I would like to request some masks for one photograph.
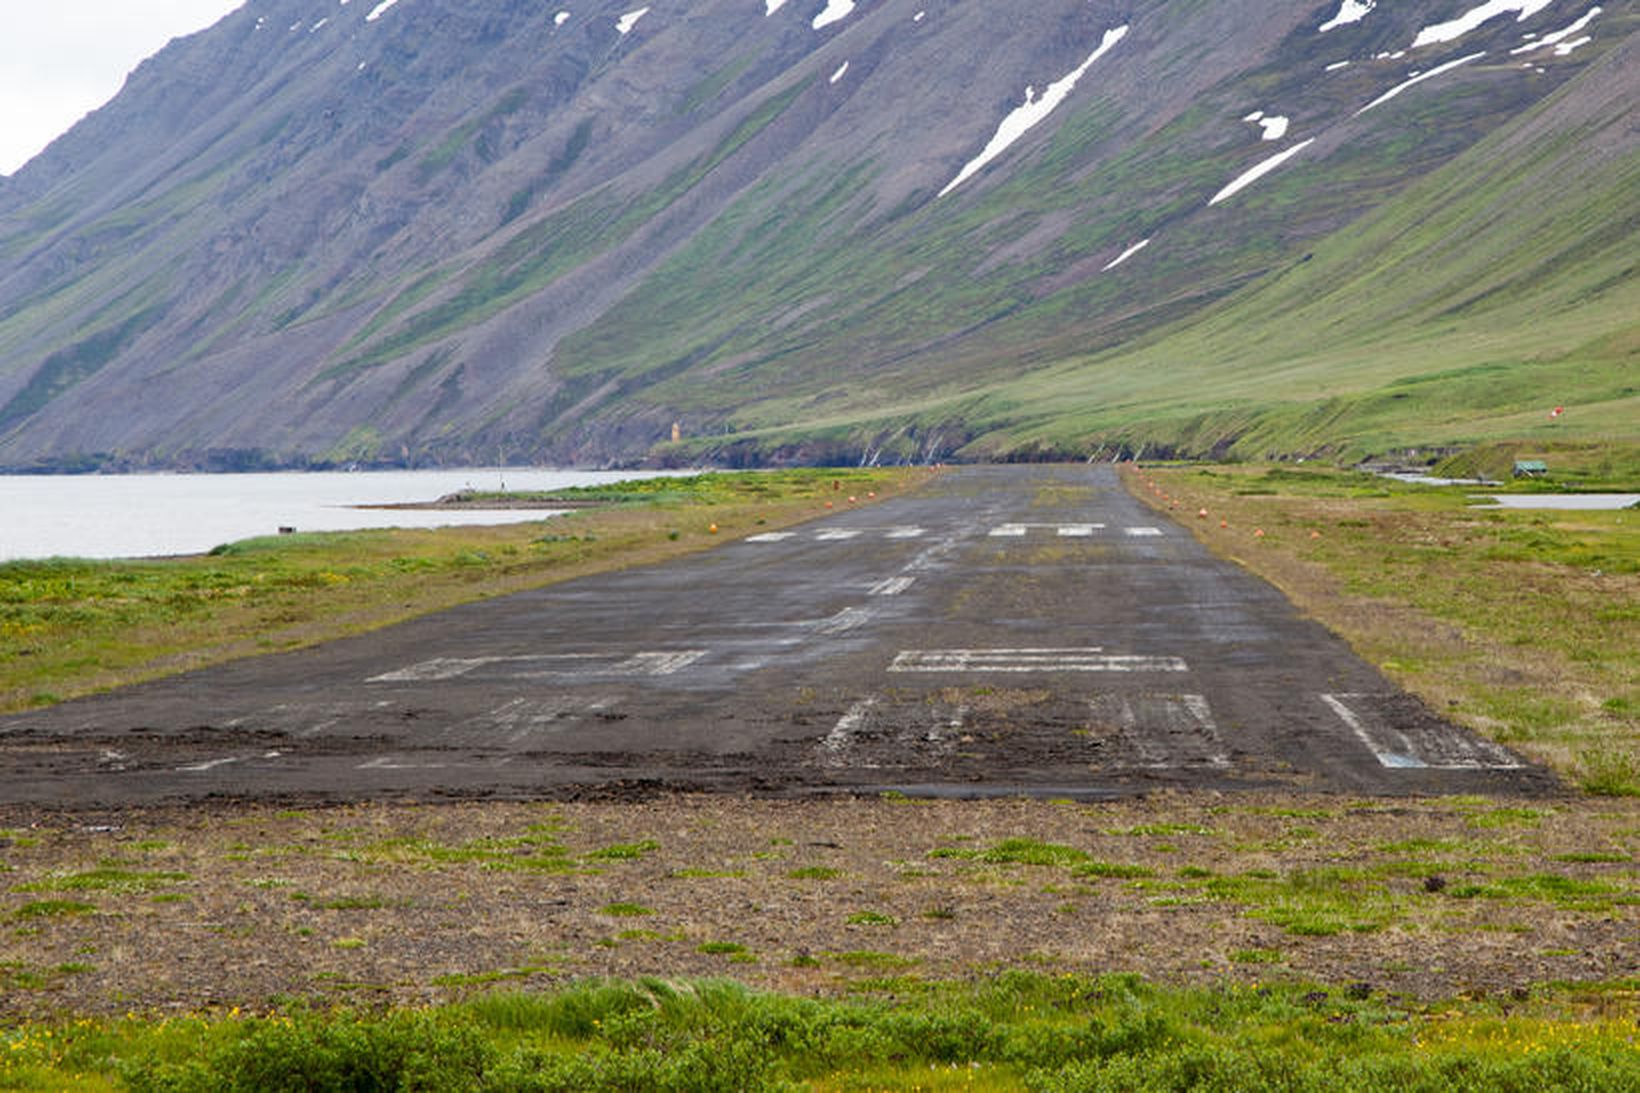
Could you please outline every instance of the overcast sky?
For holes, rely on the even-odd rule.
[[[242,5],[243,0],[0,0],[0,174],[11,174],[80,118],[116,95],[129,71],[172,38],[201,30]]]

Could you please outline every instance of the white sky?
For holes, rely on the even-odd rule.
[[[173,38],[200,30],[241,6],[243,0],[0,0],[0,174],[10,174],[88,112],[102,105],[117,93],[129,71]]]

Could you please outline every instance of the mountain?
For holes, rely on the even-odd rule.
[[[174,41],[131,74],[122,91],[0,186],[0,467],[50,469],[472,463],[1027,458],[1122,450],[1344,456],[1538,434],[1633,440],[1640,413],[1640,292],[1634,275],[1640,220],[1636,5],[1545,0],[1032,0],[623,0],[253,0],[204,32]]]

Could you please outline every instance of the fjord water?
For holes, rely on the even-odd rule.
[[[113,558],[202,553],[221,543],[278,532],[282,526],[304,531],[489,524],[543,519],[542,510],[390,510],[355,507],[429,501],[466,488],[515,491],[555,490],[642,477],[631,472],[493,468],[371,472],[298,472],[227,474],[154,474],[62,476],[0,476],[0,560],[62,556]]]

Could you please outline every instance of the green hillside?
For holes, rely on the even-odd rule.
[[[507,459],[565,464],[835,462],[1088,456],[1111,451],[1349,459],[1490,442],[1634,444],[1640,162],[1637,6],[1549,0],[1502,9],[1459,0],[1354,6],[1049,0],[1029,7],[880,0],[822,20],[819,5],[712,0],[626,22],[622,3],[593,3],[559,18],[534,3],[432,0],[311,20],[306,0],[264,0],[161,52],[122,91],[0,188],[0,468],[33,469],[459,464]]]

